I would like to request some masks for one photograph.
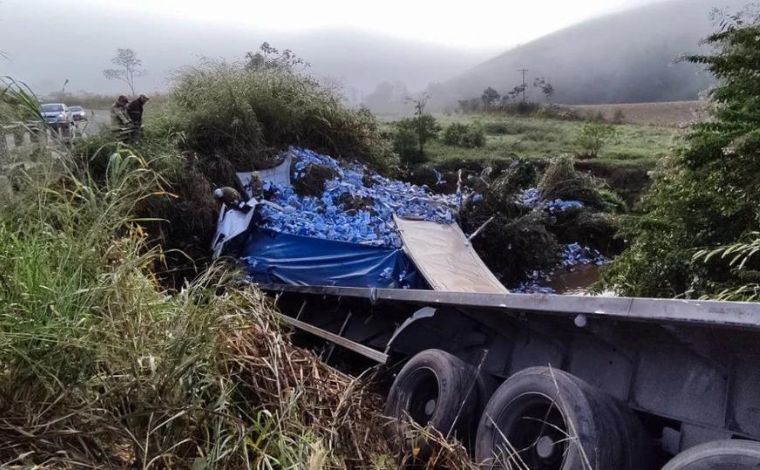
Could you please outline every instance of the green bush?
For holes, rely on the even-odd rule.
[[[419,151],[419,142],[417,134],[411,127],[405,126],[399,126],[393,135],[393,149],[399,156],[401,163],[407,165],[413,165],[423,163],[426,161],[425,155]]]
[[[612,124],[606,123],[599,121],[585,123],[576,136],[575,143],[579,149],[579,156],[587,158],[596,158],[605,145],[615,138],[618,134],[617,128]]]
[[[756,281],[751,279],[760,269],[760,259],[756,256],[748,256],[745,263],[734,265],[732,256],[700,256],[715,251],[726,253],[733,246],[749,246],[760,229],[760,187],[756,178],[760,171],[760,106],[760,88],[755,77],[760,71],[760,50],[756,47],[760,24],[756,19],[741,23],[726,22],[726,28],[707,39],[718,50],[714,55],[691,57],[692,61],[703,64],[719,79],[719,86],[710,92],[716,110],[711,120],[694,126],[689,134],[686,147],[658,167],[653,188],[642,203],[643,216],[628,219],[624,226],[626,238],[633,241],[629,247],[604,273],[604,283],[632,295],[657,296],[722,297],[726,292],[733,293],[732,298],[753,298]]]
[[[184,69],[177,75],[170,97],[170,108],[184,131],[187,147],[207,158],[217,153],[233,162],[238,169],[248,169],[267,163],[270,151],[292,145],[301,145],[339,157],[354,159],[382,167],[389,164],[390,149],[380,135],[376,121],[368,110],[352,110],[343,105],[339,96],[310,77],[285,68],[269,69],[246,69],[242,64],[207,61],[198,66]]]
[[[446,145],[455,146],[466,148],[473,148],[484,147],[486,140],[484,129],[478,125],[474,125],[458,123],[453,123],[445,129],[444,133],[443,140]]]
[[[464,136],[469,130],[469,126],[465,124],[459,123],[451,123],[444,131],[443,137],[443,141],[446,145],[455,146],[459,146]]]
[[[429,114],[422,113],[411,118],[405,118],[396,122],[394,126],[396,130],[393,140],[393,145],[394,149],[399,156],[403,164],[408,165],[414,165],[423,163],[428,160],[424,151],[424,146],[429,140],[437,138],[440,128],[435,118]]]

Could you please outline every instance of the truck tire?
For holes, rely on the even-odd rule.
[[[385,405],[385,415],[401,420],[410,419],[423,426],[429,424],[445,435],[464,435],[471,424],[478,393],[475,385],[476,377],[474,368],[456,357],[442,350],[430,349],[421,352],[412,357],[400,371],[391,388]]]
[[[664,466],[662,470],[760,470],[760,443],[746,440],[720,440],[698,445],[678,454]]]
[[[476,460],[486,468],[516,468],[536,470],[581,470],[596,469],[643,470],[651,468],[651,448],[639,422],[627,408],[602,391],[563,371],[546,367],[534,367],[518,372],[505,381],[494,394],[483,412],[478,428],[475,450]]]

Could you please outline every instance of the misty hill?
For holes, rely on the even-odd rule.
[[[80,90],[112,94],[126,91],[121,83],[104,80],[102,70],[111,67],[110,60],[117,48],[133,48],[138,54],[149,74],[137,80],[140,91],[152,92],[166,89],[172,72],[181,66],[197,64],[201,57],[239,59],[265,41],[280,49],[289,48],[312,65],[310,73],[342,83],[347,98],[358,102],[384,80],[402,82],[411,89],[423,89],[428,82],[455,75],[487,58],[493,51],[474,51],[387,37],[348,29],[335,29],[304,32],[299,34],[266,31],[222,24],[134,14],[116,15],[105,5],[88,2],[76,5],[38,0],[27,0],[9,3],[0,1],[0,49],[6,57],[0,56],[0,76],[9,75],[26,82],[39,94],[60,90],[65,80],[69,79],[67,91],[76,92]],[[272,21],[287,21],[283,16]]]
[[[738,11],[748,0],[676,0],[641,7],[624,12],[595,19],[564,29],[508,51],[475,67],[453,79],[432,87],[435,102],[440,105],[456,103],[458,99],[479,97],[487,86],[495,87],[500,93],[510,90],[522,81],[520,69],[529,69],[527,81],[530,87],[534,77],[545,77],[556,89],[553,101],[568,104],[642,102],[688,100],[697,98],[698,93],[709,86],[712,77],[693,64],[675,62],[679,56],[700,51],[700,42],[715,29],[710,12],[716,7],[727,8],[732,12]],[[532,90],[536,100],[541,99],[536,90]]]

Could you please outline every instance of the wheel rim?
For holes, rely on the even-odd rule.
[[[413,391],[410,396],[407,408],[411,419],[423,426],[428,424],[434,415],[438,405],[439,393],[439,387],[438,378],[431,369],[421,369],[419,375],[414,382]]]
[[[494,464],[499,464],[506,468],[513,468],[516,464],[518,468],[526,467],[532,470],[561,470],[571,437],[567,427],[565,418],[554,400],[544,394],[525,394],[516,398],[497,416],[493,419],[493,423],[498,429],[495,433]]]

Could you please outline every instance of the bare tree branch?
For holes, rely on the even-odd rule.
[[[129,86],[131,94],[135,96],[135,89],[134,82],[135,78],[143,76],[147,74],[146,70],[141,68],[143,63],[137,56],[134,50],[127,48],[125,49],[119,48],[116,55],[110,60],[118,68],[105,69],[103,72],[106,79],[111,80],[119,80],[124,82]]]

